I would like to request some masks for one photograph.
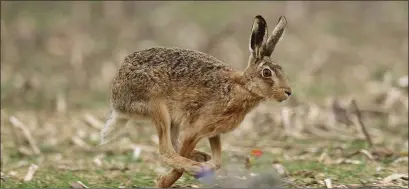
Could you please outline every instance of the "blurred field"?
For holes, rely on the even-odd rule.
[[[104,147],[97,146],[99,133],[108,112],[108,89],[110,81],[126,55],[135,51],[154,46],[176,46],[207,52],[238,69],[244,69],[248,56],[248,41],[254,16],[260,14],[266,18],[271,32],[281,14],[288,18],[288,27],[284,37],[274,52],[274,59],[281,64],[289,76],[294,92],[290,100],[282,103],[264,103],[249,114],[237,130],[222,137],[225,160],[218,174],[220,180],[232,178],[232,172],[243,174],[233,182],[244,187],[253,175],[271,170],[278,172],[288,187],[329,187],[324,181],[331,180],[332,187],[408,187],[408,77],[408,2],[298,2],[294,1],[286,2],[141,2],[88,2],[84,1],[56,2],[23,2],[1,1],[1,188],[30,187],[69,187],[78,180],[90,187],[152,187],[156,176],[168,170],[159,160],[155,131],[149,124],[143,127],[135,124],[129,127],[119,139]],[[176,184],[181,187],[207,186],[188,175],[184,175]],[[265,152],[262,156],[246,163],[252,149],[259,149]],[[30,166],[38,168],[32,178],[26,177]],[[209,152],[207,141],[202,141],[198,148]],[[362,122],[367,130],[368,138],[362,128]]]

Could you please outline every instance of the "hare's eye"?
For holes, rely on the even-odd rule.
[[[263,69],[262,74],[263,77],[271,77],[272,75],[272,73],[270,69]]]

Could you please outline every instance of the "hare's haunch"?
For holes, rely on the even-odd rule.
[[[280,102],[288,99],[292,92],[286,76],[281,66],[272,61],[270,57],[283,34],[287,23],[285,17],[280,17],[278,23],[270,37],[268,37],[267,24],[263,17],[256,16],[252,28],[249,47],[250,53],[247,67],[244,72],[236,71],[217,59],[207,54],[188,49],[156,47],[136,52],[126,57],[112,83],[110,100],[111,104],[111,111],[110,116],[101,134],[101,143],[106,143],[114,129],[121,129],[130,119],[139,120],[150,120],[156,128],[159,140],[159,150],[164,163],[174,168],[171,172],[158,178],[157,187],[170,187],[185,171],[191,174],[197,174],[205,168],[212,169],[219,169],[221,162],[221,145],[220,134],[231,131],[239,125],[249,111],[265,100],[275,100]],[[212,152],[212,156],[203,152],[193,150],[201,138],[208,138]]]

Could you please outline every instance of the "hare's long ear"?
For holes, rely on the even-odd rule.
[[[287,23],[287,21],[285,17],[284,16],[280,16],[278,23],[272,33],[272,36],[270,36],[266,43],[266,45],[265,56],[269,56],[273,53],[276,46],[282,37],[286,27]]]
[[[257,58],[261,58],[263,55],[264,48],[268,35],[267,28],[267,24],[265,20],[262,16],[258,15],[255,18],[252,28],[251,33],[249,48],[250,52]]]

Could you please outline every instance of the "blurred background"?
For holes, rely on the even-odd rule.
[[[295,160],[287,157],[301,157],[315,159],[324,156],[346,158],[335,149],[340,148],[352,153],[357,150],[367,149],[371,154],[379,156],[375,167],[360,163],[363,176],[366,168],[389,167],[391,171],[382,172],[382,176],[368,174],[375,179],[393,173],[407,174],[407,159],[404,165],[391,163],[407,152],[408,144],[408,95],[408,6],[407,2],[335,2],[331,1],[303,2],[298,1],[280,2],[261,1],[257,2],[212,2],[76,1],[62,2],[40,1],[1,1],[1,154],[2,171],[8,187],[19,186],[53,187],[59,184],[53,179],[25,186],[21,179],[25,177],[29,165],[59,169],[62,164],[72,168],[80,162],[79,167],[94,167],[96,157],[104,159],[108,167],[119,153],[130,153],[135,155],[135,149],[142,149],[141,162],[153,162],[147,169],[158,174],[158,158],[146,154],[157,154],[155,134],[153,127],[129,127],[125,136],[113,144],[111,159],[106,159],[108,151],[94,147],[98,143],[99,131],[106,118],[108,107],[109,84],[124,58],[132,52],[155,46],[173,46],[197,50],[208,53],[240,70],[245,68],[249,54],[248,42],[254,17],[259,14],[267,20],[270,35],[281,15],[286,16],[288,21],[286,33],[273,54],[273,59],[280,64],[288,75],[294,91],[290,100],[283,103],[264,103],[250,113],[239,129],[224,137],[226,153],[244,153],[236,157],[241,162],[248,148],[260,147],[272,155],[269,160],[280,161],[288,170],[291,178],[297,178],[296,173],[306,167],[293,165]],[[97,187],[103,186],[114,187],[113,182],[102,185],[96,180],[88,179],[88,184]],[[386,153],[395,158],[385,165],[381,155]],[[323,186],[321,181],[311,185],[302,184],[295,179],[296,186]],[[131,175],[140,168],[142,164],[132,163]],[[383,153],[369,150],[375,146],[384,149]],[[360,182],[353,180],[339,180],[340,184]],[[323,160],[317,166],[325,167],[332,164]],[[123,184],[118,175],[108,179],[116,178],[117,185]],[[199,148],[209,149],[205,140]],[[345,178],[335,173],[329,173],[334,178]],[[152,185],[150,181],[138,185]],[[127,162],[123,158],[116,161]],[[133,184],[140,182],[132,180]]]

